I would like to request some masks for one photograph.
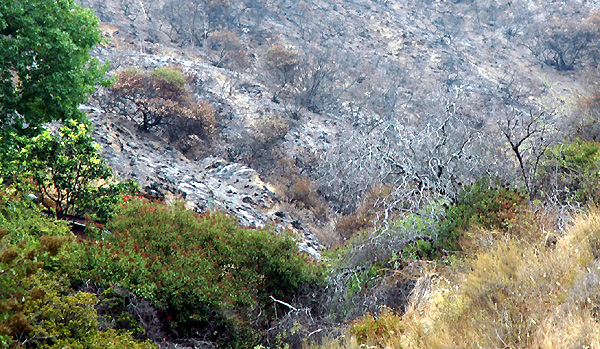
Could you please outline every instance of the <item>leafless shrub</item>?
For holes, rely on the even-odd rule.
[[[378,204],[387,206],[379,220],[379,224],[386,222],[394,210],[413,212],[424,204],[440,196],[453,197],[460,188],[463,183],[469,183],[485,171],[485,163],[480,159],[485,146],[481,143],[482,129],[482,120],[458,104],[456,100],[448,98],[435,108],[424,112],[419,123],[412,124],[395,117],[380,118],[368,120],[366,125],[358,125],[350,130],[346,130],[337,142],[324,150],[322,166],[319,170],[320,192],[342,212],[352,212],[359,205],[360,201],[373,185],[385,184],[393,189],[389,196]]]
[[[586,78],[584,81],[585,90],[580,95],[576,96],[576,109],[570,117],[569,122],[570,133],[575,137],[587,140],[600,141],[600,68],[589,68],[586,72]]]
[[[381,208],[379,203],[385,200],[387,196],[391,193],[391,188],[384,186],[380,186],[371,190],[366,194],[361,206],[353,213],[347,215],[343,215],[336,223],[336,229],[343,239],[347,240],[357,233],[373,229],[375,220],[377,216],[376,210]]]
[[[209,30],[208,18],[202,3],[195,1],[172,0],[165,2],[161,12],[164,17],[165,25],[161,26],[161,30],[166,33],[173,42],[179,42],[183,44],[190,44],[193,46],[201,46],[208,34]]]
[[[316,113],[325,112],[336,112],[343,102],[342,98],[352,86],[356,84],[358,79],[353,72],[355,66],[351,56],[339,54],[330,49],[306,47],[304,51],[299,51],[276,44],[269,48],[265,55],[265,62],[278,88],[273,98],[274,102],[283,103],[291,116],[296,118],[302,108]]]
[[[408,273],[389,270],[382,270],[378,273],[373,272],[372,266],[364,266],[360,267],[349,267],[340,269],[330,276],[328,286],[324,293],[322,302],[328,309],[332,320],[338,322],[349,321],[363,315],[367,312],[378,314],[384,306],[403,312],[408,302],[409,297],[415,283],[414,277]]]
[[[512,109],[505,117],[497,121],[498,127],[506,139],[510,148],[518,163],[520,175],[528,194],[532,197],[536,197],[537,191],[537,184],[535,180],[541,160],[544,156],[545,151],[551,144],[555,142],[556,130],[555,118],[552,114],[542,110],[533,110],[525,111],[516,109]]]
[[[273,303],[273,309],[276,314],[276,318],[265,332],[262,342],[270,347],[280,347],[301,348],[305,339],[322,331],[322,328],[319,327],[319,319],[314,317],[311,312],[311,308],[300,305],[293,305],[276,299],[272,297]]]
[[[518,166],[516,170],[508,168],[506,169],[515,175],[505,175],[501,177],[508,183],[515,182],[520,182],[527,192],[531,200],[537,198],[537,194],[540,184],[537,180],[537,176],[540,164],[549,146],[558,142],[562,134],[562,125],[556,112],[551,108],[529,101],[530,91],[526,90],[520,82],[513,76],[503,80],[495,92],[492,91],[489,108],[493,111],[490,117],[496,122],[496,127],[500,132],[500,136],[505,142],[496,144],[507,150]]]

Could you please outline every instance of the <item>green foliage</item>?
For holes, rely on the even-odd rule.
[[[402,219],[393,222],[392,227],[400,234],[407,237],[400,249],[400,253],[403,259],[408,261],[413,260],[429,260],[441,257],[438,246],[434,244],[434,239],[439,229],[440,222],[445,212],[444,206],[447,206],[446,200],[437,200],[421,208],[419,214],[409,213]]]
[[[219,213],[198,215],[185,209],[182,205],[167,207],[138,200],[127,200],[120,213],[107,225],[111,233],[104,233],[99,241],[89,241],[83,245],[76,259],[80,271],[69,265],[64,266],[75,282],[93,281],[100,285],[117,284],[130,290],[137,296],[150,300],[167,312],[171,326],[182,334],[189,334],[196,330],[224,346],[246,346],[258,340],[257,326],[268,318],[271,303],[270,296],[289,301],[300,286],[317,280],[315,269],[298,251],[294,239],[283,233],[278,235],[270,230],[257,230],[240,228],[234,218]]]
[[[100,65],[97,59],[91,59],[89,52],[96,45],[101,42],[101,34],[98,25],[98,20],[89,9],[84,9],[73,0],[30,0],[28,1],[1,1],[0,9],[0,128],[7,137],[11,131],[35,133],[42,124],[56,120],[84,120],[86,115],[77,109],[93,91],[96,84],[104,82],[103,77],[108,65]],[[2,141],[1,151],[5,144]]]
[[[70,338],[66,339],[59,339],[52,345],[46,347],[49,349],[61,349],[65,348],[76,349],[97,349],[116,348],[146,349],[157,348],[157,346],[150,341],[142,342],[133,339],[129,333],[120,333],[113,329],[110,329],[106,331],[91,331],[86,337],[81,340],[75,340]]]
[[[418,212],[405,214],[400,218],[390,222],[389,226],[373,232],[365,231],[354,235],[345,246],[336,251],[333,258],[342,264],[351,261],[356,266],[365,267],[375,265],[386,268],[397,264],[399,257],[412,258],[434,258],[436,247],[432,242],[437,236],[440,223],[445,214],[446,200],[437,200],[423,206]],[[363,218],[368,216],[364,213],[359,213]]]
[[[86,124],[70,121],[67,125],[60,128],[57,135],[49,129],[30,139],[20,138],[24,149],[20,154],[21,166],[24,175],[32,178],[42,199],[42,204],[59,218],[69,215],[93,214],[98,219],[106,221],[111,215],[115,205],[123,194],[136,191],[136,185],[131,181],[116,183],[109,183],[113,180],[111,169],[100,156],[99,147],[94,141]]]
[[[32,329],[27,317],[23,311],[23,309],[27,301],[34,300],[40,296],[36,289],[30,288],[23,284],[24,280],[30,277],[36,273],[41,264],[38,260],[39,255],[43,253],[40,248],[39,244],[25,242],[15,245],[9,243],[8,229],[5,227],[0,227],[0,344],[4,347],[10,346],[13,342],[13,336],[18,334],[30,332]]]
[[[411,260],[430,260],[434,258],[439,256],[437,252],[434,248],[434,244],[432,242],[421,239],[419,239],[407,245],[402,249],[402,254],[403,258]]]
[[[503,229],[508,222],[515,217],[517,211],[525,202],[525,197],[515,190],[506,187],[498,182],[484,178],[467,187],[459,194],[455,204],[448,208],[445,217],[439,225],[437,239],[434,244],[434,248],[449,251],[456,251],[460,250],[459,240],[463,231],[474,225],[490,229]]]
[[[77,109],[94,90],[96,84],[110,82],[103,77],[109,67],[90,57],[89,51],[102,40],[97,19],[90,10],[82,8],[72,0],[33,0],[0,2],[0,108],[0,177],[10,184],[24,173],[34,177],[48,208],[55,208],[57,216],[73,213],[76,206],[95,213],[102,219],[109,218],[110,194],[122,191],[128,184],[122,184],[91,189],[90,181],[107,178],[111,172],[102,162],[83,122],[87,120],[85,114]],[[43,128],[43,124],[59,120],[67,124],[57,137]]]
[[[34,319],[35,324],[32,332],[42,337],[53,337],[53,340],[70,339],[78,341],[82,341],[98,327],[97,315],[94,306],[97,302],[96,296],[90,293],[80,292],[73,295],[67,295],[61,296],[55,290],[49,289],[42,298],[30,303],[27,310]]]
[[[24,313],[29,320],[30,329],[27,335],[28,339],[43,348],[110,348],[152,348],[156,346],[148,342],[140,342],[133,339],[130,333],[111,329],[101,333],[98,329],[98,314],[96,310],[98,300],[95,294],[84,292],[78,292],[71,294],[59,294],[60,284],[51,281],[50,276],[31,279],[35,285],[35,289],[42,296],[27,303],[24,309]]]
[[[97,300],[95,295],[81,292],[74,292],[65,287],[61,276],[55,272],[59,263],[73,256],[68,254],[65,247],[71,245],[72,235],[67,224],[42,216],[34,206],[12,189],[1,189],[0,194],[0,347],[14,347],[21,346],[45,348],[151,348],[151,344],[134,341],[129,334],[112,331],[98,332],[98,315],[95,309]]]
[[[143,338],[146,334],[146,330],[138,322],[133,312],[127,309],[134,306],[137,314],[141,314],[142,310],[131,302],[131,298],[135,296],[125,289],[118,287],[108,287],[100,296],[96,308],[101,316],[102,326],[116,329],[120,331],[125,330],[132,333],[136,338]]]
[[[184,89],[187,82],[186,76],[182,73],[180,71],[165,67],[159,68],[151,72],[150,75],[154,77],[157,81],[162,82],[168,84],[172,84],[176,88],[182,90]]]
[[[600,187],[597,185],[600,180],[600,143],[578,139],[572,142],[551,146],[546,153],[547,157],[540,167],[539,176],[543,186],[543,196],[548,198],[554,195],[558,195],[557,199],[562,203],[575,201],[583,204],[593,202],[595,202],[600,195]]]
[[[388,308],[384,308],[382,312],[378,316],[368,313],[362,317],[354,321],[350,325],[349,332],[354,335],[359,343],[367,347],[367,343],[372,344],[376,344],[377,347],[386,347],[386,342],[393,336],[402,332],[401,327],[401,317]]]
[[[17,244],[25,240],[32,242],[37,240],[44,236],[72,236],[70,228],[66,222],[57,221],[42,217],[40,213],[29,197],[22,197],[22,193],[12,188],[4,188],[0,186],[0,225],[9,231],[10,243]]]

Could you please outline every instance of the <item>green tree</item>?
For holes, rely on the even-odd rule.
[[[115,204],[126,192],[130,194],[136,191],[135,183],[129,181],[112,184],[112,171],[101,157],[99,151],[99,145],[95,143],[89,132],[89,127],[85,124],[71,120],[67,125],[60,128],[56,135],[49,129],[32,138],[22,142],[26,147],[21,161],[24,165],[26,175],[31,175],[35,182],[42,199],[42,204],[47,208],[55,212],[56,216],[60,218],[68,214],[80,215],[84,213],[91,213],[96,214],[97,218],[104,220],[108,219]]]
[[[85,120],[85,114],[78,110],[78,106],[84,102],[97,84],[107,82],[104,78],[108,66],[90,57],[89,51],[102,40],[98,20],[90,10],[84,9],[73,0],[16,0],[18,1],[0,1],[0,127],[5,133],[2,147],[7,146],[10,132],[34,134],[39,132],[41,125],[50,121]]]

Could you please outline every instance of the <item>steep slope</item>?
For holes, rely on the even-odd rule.
[[[483,145],[498,152],[495,158],[460,166],[471,169],[475,178],[482,173],[511,173],[504,167],[489,168],[488,164],[509,163],[499,127],[514,111],[540,109],[542,113],[567,116],[573,108],[573,96],[583,88],[579,82],[588,61],[577,61],[577,70],[560,71],[542,61],[533,48],[544,24],[558,16],[568,23],[587,18],[599,5],[582,1],[565,4],[546,1],[300,1],[217,1],[185,2],[174,0],[155,1],[89,1],[82,4],[95,9],[102,21],[108,44],[97,51],[97,57],[110,61],[114,71],[132,67],[150,70],[169,65],[178,65],[200,77],[195,92],[198,99],[208,100],[218,113],[218,134],[211,140],[194,139],[172,142],[192,163],[212,156],[253,167],[286,207],[308,229],[316,232],[323,243],[334,244],[340,239],[332,227],[339,212],[347,213],[355,209],[374,183],[408,183],[389,176],[394,170],[381,158],[387,154],[397,159],[406,155],[396,149],[412,135],[428,133],[420,129],[460,114],[479,135],[477,141],[465,140],[465,156],[472,158]],[[294,189],[304,178],[315,183],[308,189],[330,203],[329,216],[316,206],[299,205]],[[195,195],[188,188],[185,195],[203,207],[209,199],[202,188]],[[413,154],[429,165],[438,155]],[[459,173],[445,188],[461,186]],[[350,170],[341,167],[363,161],[369,162]],[[391,126],[398,140],[384,135]],[[380,133],[384,143],[370,146]],[[274,54],[288,55],[288,62],[283,61]],[[369,161],[362,157],[374,151]],[[238,215],[244,221],[249,212]],[[421,145],[425,150],[436,145]]]
[[[153,135],[143,134],[136,130],[135,126],[112,115],[97,111],[89,115],[90,119],[95,125],[94,136],[103,148],[103,155],[112,166],[117,175],[123,178],[134,178],[149,198],[168,201],[185,200],[187,208],[197,211],[216,210],[228,212],[238,218],[241,224],[252,227],[263,227],[267,224],[276,224],[280,227],[294,231],[299,235],[299,248],[319,260],[321,246],[316,240],[313,232],[306,230],[286,213],[279,211],[278,198],[262,181],[256,171],[246,166],[236,163],[230,163],[220,158],[208,157],[199,162],[189,160],[180,152]]]

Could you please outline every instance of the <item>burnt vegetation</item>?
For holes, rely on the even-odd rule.
[[[317,261],[298,251],[298,237],[270,222],[263,228],[241,227],[233,217],[221,212],[191,212],[180,201],[172,205],[144,198],[132,182],[119,183],[100,156],[85,119],[69,125],[80,133],[68,136],[69,127],[31,137],[21,135],[0,146],[0,272],[0,346],[46,348],[111,343],[125,347],[255,348],[364,347],[496,347],[591,346],[598,345],[598,275],[598,182],[600,173],[600,74],[597,67],[600,47],[600,11],[589,2],[511,1],[296,1],[220,0],[81,1],[103,20],[105,41],[95,54],[110,61],[113,80],[91,97],[95,108],[127,121],[141,137],[164,140],[194,162],[209,155],[256,168],[274,196],[280,218],[298,231],[315,230],[325,246]],[[85,236],[75,236],[58,218],[75,215],[87,221]],[[12,85],[15,79],[7,68],[3,82]],[[0,39],[14,36],[12,32],[0,32]],[[22,117],[17,110],[7,124]],[[572,329],[562,318],[575,319]]]

